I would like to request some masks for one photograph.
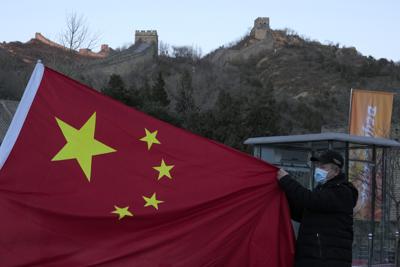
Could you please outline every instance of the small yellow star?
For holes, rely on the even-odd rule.
[[[172,179],[172,177],[170,173],[170,170],[175,166],[173,165],[166,165],[166,164],[162,158],[162,160],[161,164],[162,165],[153,167],[153,169],[157,170],[159,172],[158,179],[159,181],[163,176],[167,176],[170,179]]]
[[[156,137],[156,136],[158,132],[157,130],[153,132],[151,132],[147,129],[145,127],[145,132],[146,136],[143,137],[139,140],[142,141],[147,142],[147,146],[149,151],[151,147],[154,144],[161,144],[157,138]]]
[[[129,206],[123,208],[117,207],[119,206],[114,206],[115,210],[110,213],[118,214],[119,216],[119,220],[120,220],[126,216],[133,216],[133,214],[128,210],[129,208]]]
[[[80,129],[76,129],[58,118],[56,120],[67,142],[61,150],[53,157],[51,161],[56,161],[76,159],[87,179],[90,183],[91,175],[91,169],[93,156],[109,153],[117,151],[116,150],[102,143],[94,138],[95,134],[96,116],[96,111],[90,117]]]
[[[156,193],[153,193],[153,194],[150,198],[143,196],[143,200],[144,199],[146,203],[145,203],[144,207],[151,206],[152,206],[156,209],[158,210],[158,205],[159,203],[163,203],[165,201],[157,200],[156,197]]]

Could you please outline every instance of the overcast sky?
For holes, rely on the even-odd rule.
[[[253,26],[254,19],[258,17],[269,17],[271,28],[276,29],[290,28],[304,36],[324,43],[331,42],[347,46],[355,46],[363,55],[371,55],[376,58],[385,58],[400,62],[400,0],[333,0],[329,1],[313,0],[282,0],[278,1],[234,0],[193,1],[187,0],[120,1],[122,0],[105,1],[99,0],[95,1],[73,0],[64,1],[50,0],[0,0],[0,41],[20,41],[25,42],[34,37],[35,32],[40,32],[47,37],[55,41],[59,41],[59,35],[65,27],[65,18],[68,13],[75,12],[84,16],[92,32],[100,33],[100,43],[106,43],[115,48],[134,43],[134,30],[157,30],[161,41],[174,45],[192,45],[200,47],[204,54],[220,46],[239,39]]]

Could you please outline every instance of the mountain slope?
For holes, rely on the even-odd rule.
[[[162,73],[165,81],[165,88],[171,101],[167,109],[178,117],[182,116],[174,110],[184,85],[185,73],[189,74],[190,92],[200,113],[217,112],[218,99],[222,91],[231,95],[238,108],[248,107],[238,112],[246,113],[248,108],[260,92],[266,92],[275,102],[274,111],[280,115],[278,134],[313,132],[319,132],[322,125],[346,125],[349,105],[349,97],[351,88],[400,92],[400,66],[391,61],[362,56],[355,48],[338,47],[340,45],[324,45],[318,42],[306,40],[295,34],[290,34],[286,31],[270,30],[264,40],[256,40],[250,34],[228,47],[221,47],[199,59],[190,56],[174,57],[163,55],[155,57],[153,48],[144,46],[139,44],[123,51],[114,51],[108,58],[96,59],[85,57],[37,42],[0,44],[0,91],[2,98],[18,99],[37,58],[41,58],[45,64],[100,90],[106,87],[111,74],[120,75],[127,90],[136,94],[150,90],[156,79],[158,73]],[[393,116],[395,122],[399,121],[399,98],[395,97]]]

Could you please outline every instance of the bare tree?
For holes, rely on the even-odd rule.
[[[99,39],[99,34],[91,34],[88,26],[86,20],[83,15],[79,15],[74,12],[66,15],[66,28],[61,34],[60,40],[62,45],[70,50],[77,50],[81,48],[93,49],[96,46]]]
[[[159,44],[159,51],[160,55],[165,56],[169,56],[170,52],[170,46],[169,44],[162,41],[160,41]]]
[[[181,58],[190,59],[193,61],[199,60],[201,58],[202,52],[201,48],[199,46],[195,46],[195,48],[192,44],[192,46],[172,46],[172,55],[176,58]]]

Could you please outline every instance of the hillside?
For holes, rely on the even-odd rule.
[[[241,149],[240,142],[251,135],[290,134],[319,132],[322,126],[346,125],[349,108],[349,97],[351,88],[400,92],[400,65],[391,61],[362,56],[355,48],[342,47],[333,44],[327,45],[305,39],[292,32],[281,30],[263,29],[261,38],[256,24],[252,32],[237,42],[225,47],[221,47],[201,58],[190,53],[154,56],[154,47],[144,44],[138,44],[121,51],[113,51],[109,57],[98,59],[86,57],[33,41],[26,43],[0,43],[0,96],[4,99],[18,99],[21,94],[36,60],[40,58],[47,65],[94,87],[124,102],[144,111],[208,137],[221,141]],[[168,104],[161,107],[151,99],[151,93],[161,83],[168,96]],[[396,95],[393,113],[393,121],[399,122],[399,100]],[[111,81],[111,76],[118,81],[115,87]],[[265,120],[258,118],[265,113]],[[162,82],[157,83],[160,75]],[[246,131],[237,131],[245,127]]]

